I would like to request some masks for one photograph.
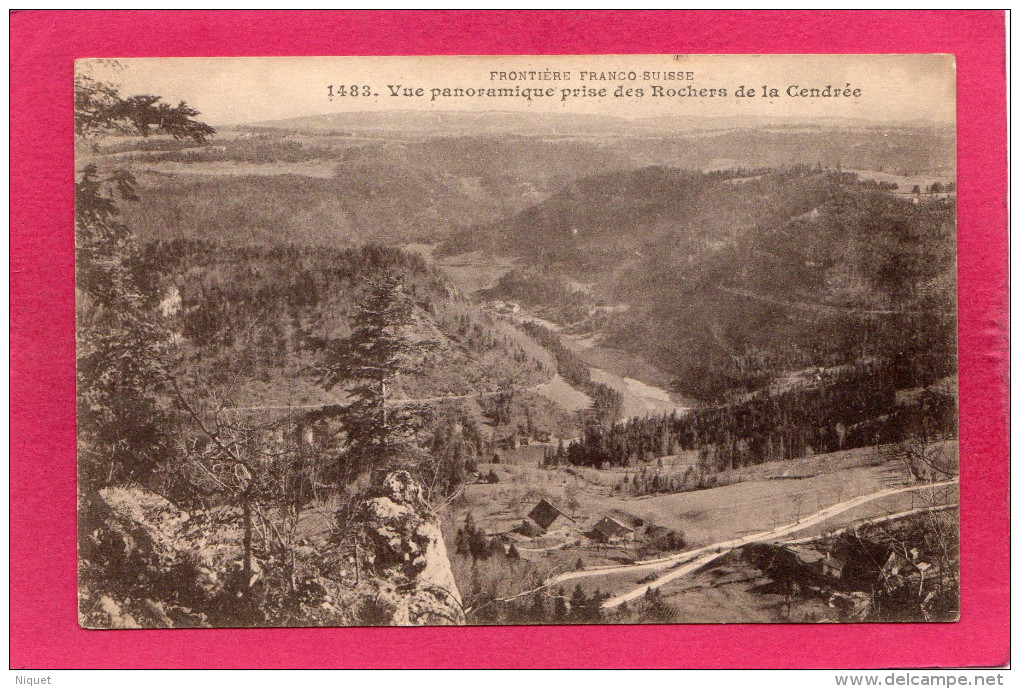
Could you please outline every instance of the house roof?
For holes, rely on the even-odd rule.
[[[544,530],[548,529],[558,517],[563,516],[571,521],[575,521],[544,498],[543,497],[529,513],[528,516],[531,519]]]
[[[797,545],[788,545],[784,548],[798,559],[802,565],[810,565],[818,562],[824,559],[825,554],[816,549]]]
[[[634,532],[634,530],[615,519],[606,515],[592,529],[608,536],[616,536]]]

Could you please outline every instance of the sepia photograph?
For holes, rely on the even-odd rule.
[[[960,607],[956,61],[942,54],[805,55],[657,55],[134,58],[77,60],[74,71],[74,161],[78,624],[85,629],[499,625],[957,622]]]

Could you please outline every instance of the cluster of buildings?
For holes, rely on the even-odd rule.
[[[636,531],[619,520],[607,515],[603,517],[585,530],[584,525],[549,501],[543,498],[532,508],[514,532],[529,538],[536,538],[552,532],[566,530],[578,530],[595,542],[609,544],[625,543],[635,540]]]

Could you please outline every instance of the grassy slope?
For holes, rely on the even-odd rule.
[[[733,486],[641,500],[615,500],[605,489],[561,470],[547,471],[519,466],[493,465],[502,480],[500,484],[468,486],[462,499],[450,507],[443,520],[444,534],[450,543],[468,511],[489,533],[511,529],[541,496],[568,510],[584,523],[584,518],[609,513],[628,520],[639,514],[661,525],[685,528],[694,545],[737,537],[770,526],[764,522],[790,523],[823,505],[879,490],[898,477],[899,465],[853,467],[854,459],[845,456],[833,462],[842,469],[800,480],[763,479]],[[674,607],[677,622],[736,622],[811,621],[831,618],[824,606],[808,598],[796,603],[788,614],[776,606],[785,599],[770,588],[771,581],[736,557],[727,557],[705,569],[669,583],[660,589],[663,599]],[[570,530],[516,544],[527,563],[528,579],[520,578],[518,586],[502,586],[503,596],[532,588],[543,578],[580,567],[612,566],[635,556],[634,548],[574,545],[579,536]],[[822,533],[859,520],[912,508],[915,499],[906,494],[888,497],[844,513],[795,535]],[[572,580],[561,586],[567,596],[578,586],[589,594],[597,592],[625,593],[649,581],[649,570],[624,571]],[[470,560],[453,555],[459,585],[467,589],[486,576]],[[508,574],[492,563],[492,577],[501,580]],[[634,622],[634,618],[620,608],[620,620]],[[768,517],[763,518],[762,505],[768,505]],[[855,461],[871,463],[864,455]]]

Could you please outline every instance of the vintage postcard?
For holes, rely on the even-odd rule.
[[[957,621],[960,612],[956,221],[956,69],[952,55],[699,55],[79,59],[75,69],[75,165],[79,623],[87,628]]]

